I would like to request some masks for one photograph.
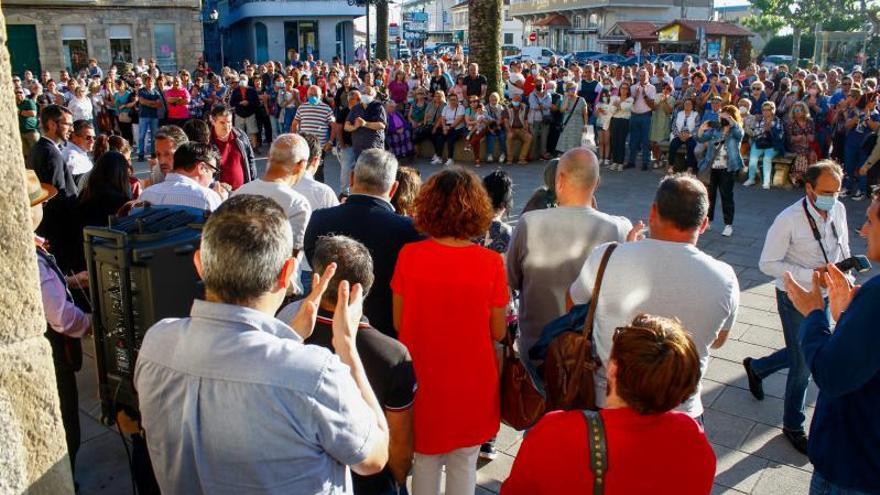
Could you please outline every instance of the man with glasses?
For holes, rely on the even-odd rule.
[[[79,186],[83,186],[82,178],[94,168],[89,154],[93,151],[96,137],[95,131],[92,123],[86,120],[76,120],[73,125],[73,132],[69,140],[62,151],[62,155],[65,164],[70,171]]]
[[[805,401],[811,372],[805,361],[803,350],[798,338],[798,333],[804,318],[797,310],[787,292],[784,275],[788,274],[801,286],[811,290],[814,270],[824,271],[829,263],[836,263],[850,256],[847,216],[844,205],[837,199],[842,185],[843,172],[838,164],[831,160],[823,160],[809,167],[805,174],[805,195],[778,215],[767,233],[759,264],[761,272],[775,278],[777,306],[786,347],[759,359],[748,357],[743,361],[751,393],[758,400],[764,400],[762,380],[774,373],[787,368],[783,418],[783,433],[795,449],[805,454],[807,447]]]
[[[61,151],[62,144],[69,139],[73,126],[73,118],[70,111],[60,105],[48,105],[41,111],[40,120],[43,134],[30,151],[28,166],[35,171],[41,183],[50,184],[58,190],[58,194],[44,205],[44,219],[36,233],[43,238],[53,247],[59,266],[64,273],[80,265],[81,261],[74,260],[73,253],[79,252],[74,248],[80,241],[70,219],[70,215],[76,202],[78,191],[78,187],[70,170],[65,164]]]
[[[171,173],[167,174],[164,181],[146,188],[139,199],[153,205],[171,205],[192,207],[212,211],[218,207],[228,196],[230,189],[228,185],[216,182],[216,177],[219,173],[218,164],[219,156],[210,145],[194,142],[188,142],[179,146],[174,155],[174,165]]]
[[[845,76],[841,81],[840,87],[831,95],[829,103],[833,108],[841,101],[846,99],[849,95],[851,89],[853,85],[853,79],[849,76]]]

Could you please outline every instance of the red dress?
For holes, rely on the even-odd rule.
[[[430,239],[405,245],[399,255],[391,286],[393,293],[403,298],[403,311],[399,339],[410,351],[418,383],[414,407],[415,451],[421,454],[434,455],[481,444],[496,435],[500,422],[500,403],[498,370],[489,323],[491,308],[505,308],[509,297],[506,276],[501,255],[481,246],[449,247]]]
[[[642,416],[629,408],[601,410],[601,415],[605,424],[608,455],[608,469],[605,479],[605,495],[707,495],[711,492],[716,466],[715,455],[701,427],[684,413],[676,412]],[[527,434],[517,454],[510,476],[501,487],[501,495],[582,494],[593,493],[593,477],[589,467],[586,424],[581,411],[559,412],[549,413]]]

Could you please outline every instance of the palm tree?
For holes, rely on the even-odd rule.
[[[487,79],[488,84],[487,93],[498,92],[503,95],[501,88],[502,83],[501,72],[501,36],[502,0],[469,0],[468,10],[469,24],[469,60],[478,63],[480,71]]]
[[[385,60],[389,58],[388,32],[389,20],[388,0],[373,1],[376,6],[376,58],[380,60]]]

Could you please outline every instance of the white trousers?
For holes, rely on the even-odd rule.
[[[476,464],[480,445],[458,449],[444,454],[430,455],[414,454],[412,485],[413,495],[439,495],[441,491],[441,476],[444,466],[446,474],[445,495],[474,495],[476,484]]]

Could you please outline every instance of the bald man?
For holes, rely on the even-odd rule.
[[[519,349],[525,355],[538,338],[545,324],[565,313],[566,294],[572,280],[576,279],[586,259],[595,247],[606,242],[623,242],[633,226],[627,218],[608,215],[593,208],[594,196],[600,182],[599,164],[596,155],[590,149],[579,147],[568,150],[559,160],[555,180],[559,208],[531,211],[523,215],[517,224],[508,253],[507,270],[510,287],[520,293],[520,326]]]

